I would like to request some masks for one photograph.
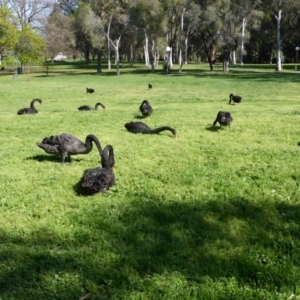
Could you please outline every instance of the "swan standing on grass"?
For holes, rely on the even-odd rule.
[[[92,148],[92,141],[96,144],[101,159],[102,151],[101,144],[96,136],[92,134],[86,136],[85,143],[70,134],[63,133],[59,135],[47,137],[43,139],[44,140],[36,145],[49,154],[60,155],[62,158],[62,162],[63,164],[67,155],[71,163],[71,155],[83,154],[87,154],[91,152]]]
[[[36,98],[31,101],[30,106],[29,108],[23,108],[19,110],[18,110],[17,114],[19,115],[26,114],[34,114],[38,113],[38,110],[34,107],[34,103],[36,102],[40,102],[38,103],[42,104],[42,100],[40,99]]]
[[[113,168],[115,163],[113,149],[112,145],[107,145],[102,152],[102,158],[101,162],[102,168],[97,168],[86,171],[81,179],[81,186],[83,194],[88,195],[92,195],[96,193],[102,192],[106,192],[111,186],[115,184],[115,177],[113,173]]]
[[[233,120],[230,112],[223,111],[219,111],[215,120],[213,123],[213,126],[215,126],[217,122],[220,124],[220,129],[221,127],[222,126],[229,126],[230,129],[230,125]]]
[[[146,117],[151,115],[153,111],[152,107],[151,106],[148,101],[149,100],[144,100],[140,106],[139,109],[143,116]]]
[[[154,134],[167,130],[172,132],[175,138],[176,136],[177,138],[177,134],[176,130],[168,126],[165,126],[154,129],[152,129],[147,125],[141,122],[130,122],[125,124],[125,128],[130,132],[135,133],[150,134]]]
[[[93,93],[96,91],[92,88],[86,88],[86,93]]]
[[[240,103],[242,99],[243,98],[237,95],[231,94],[229,96],[229,103],[230,105],[232,101],[235,103]]]
[[[78,110],[82,111],[97,110],[98,110],[98,106],[100,106],[104,109],[102,110],[105,110],[105,106],[101,103],[99,102],[95,104],[95,108],[94,108],[91,106],[85,105],[78,107]]]

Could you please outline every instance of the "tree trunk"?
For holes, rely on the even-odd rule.
[[[242,31],[241,46],[241,52],[240,61],[241,65],[243,65],[243,61],[244,49],[244,45],[245,33],[245,29],[247,22],[247,18],[243,18],[242,23]]]
[[[178,59],[179,65],[179,71],[181,71],[183,64],[183,46],[184,44],[183,39],[184,21],[184,16],[186,9],[184,6],[181,14],[180,27],[179,50],[179,55]]]
[[[145,64],[148,68],[150,64],[149,61],[150,63],[149,54],[149,39],[147,34],[145,30],[144,29],[145,39],[144,48]]]
[[[112,15],[109,20],[107,31],[107,49],[108,65],[108,70],[112,69],[111,68],[111,55],[110,40],[110,36],[109,38],[111,25],[112,19]]]
[[[85,58],[86,64],[89,64],[90,63],[89,54],[90,56],[90,51],[89,46],[86,46],[84,56],[85,54]]]
[[[116,62],[116,71],[118,77],[120,74],[120,68],[119,53],[119,47],[120,37],[118,40],[117,38],[115,50]]]
[[[102,72],[101,63],[102,55],[102,51],[98,49],[97,54],[97,74],[101,74]]]
[[[208,50],[204,36],[201,34],[201,37],[203,42],[204,48],[206,53],[210,68],[210,71],[213,71],[213,68],[211,56]]]
[[[227,58],[223,58],[223,73],[229,72],[229,59]]]
[[[235,66],[236,63],[236,52],[234,49],[231,54],[232,62]]]
[[[276,71],[280,71],[282,70],[281,61],[281,55],[280,51],[281,45],[280,33],[281,19],[281,12],[282,14],[281,7],[281,1],[279,1],[279,9],[278,16],[275,15],[276,21],[276,27],[277,37],[276,42],[277,40],[276,47],[276,57],[277,55],[276,62]]]
[[[134,46],[130,45],[130,65],[132,68],[133,64],[134,57],[133,52],[133,47]]]
[[[183,63],[187,64],[188,62],[188,39],[187,35],[188,37],[188,33],[185,38],[185,42],[184,40],[185,46],[185,54],[184,52],[185,58],[185,62]]]
[[[155,42],[156,41],[152,40],[151,55],[151,71],[154,72],[155,70],[155,62],[154,64],[155,56]]]

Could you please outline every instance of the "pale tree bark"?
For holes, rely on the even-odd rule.
[[[112,16],[111,16],[108,23],[107,34],[107,52],[108,66],[108,70],[111,70],[111,51],[109,38],[110,34],[111,23],[112,21]]]
[[[232,50],[231,57],[233,65],[237,64],[236,63],[236,51],[234,50]]]
[[[186,7],[183,7],[181,15],[180,24],[180,31],[179,48],[179,60],[178,58],[179,64],[179,71],[181,71],[183,64],[183,58],[182,51],[184,44],[183,40],[184,22],[184,16],[186,9]]]
[[[149,40],[146,30],[144,29],[145,40],[144,41],[144,48],[145,64],[148,68],[149,66],[149,61],[150,63],[149,54]]]
[[[282,13],[281,6],[281,1],[278,1],[279,5],[279,8],[278,15],[274,15],[276,19],[276,42],[277,40],[276,47],[276,57],[277,55],[276,62],[276,69],[277,71],[281,71],[282,70],[281,57],[280,48],[281,50],[281,40],[280,35],[281,17]]]
[[[242,29],[241,44],[241,49],[240,62],[242,66],[243,64],[244,48],[245,36],[245,30],[247,22],[247,18],[244,17],[242,21]]]

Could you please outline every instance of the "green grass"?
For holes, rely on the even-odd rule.
[[[288,299],[294,293],[297,300],[300,296],[300,201],[299,128],[300,114],[299,89],[300,75],[293,70],[294,66],[284,66],[283,72],[276,73],[271,65],[231,66],[229,74],[223,74],[221,66],[215,66],[215,71],[209,73],[207,65],[187,65],[179,75],[173,68],[172,76],[165,76],[160,69],[153,74],[140,65],[131,68],[126,64],[121,70],[121,76],[117,77],[114,70],[97,75],[92,66],[86,67],[80,63],[59,63],[52,68],[49,77],[34,67],[29,81],[26,74],[19,75],[17,80],[12,80],[10,75],[0,76],[1,117],[0,136],[0,296],[0,300],[63,299],[78,299],[90,293],[90,299]],[[73,156],[72,163],[61,164],[59,158],[45,153],[35,145],[45,137],[63,132],[70,133],[83,140],[91,132],[99,138],[103,147],[110,143],[114,148],[116,185],[106,193],[87,197],[78,194],[78,185],[84,170],[99,166],[99,156],[95,148],[90,154]],[[153,128],[165,125],[175,128],[179,134],[176,140],[169,131],[150,136],[130,134],[124,127],[125,122],[140,120],[138,108],[143,99],[148,99],[154,110],[152,117],[141,120]],[[234,118],[230,129],[213,128],[212,124],[219,110],[229,110]],[[16,115],[17,110],[28,106],[32,98],[42,98],[43,105],[36,104],[38,115]],[[100,100],[106,107],[106,111],[78,112],[77,107],[84,104],[93,105]],[[239,94],[244,98],[240,105],[228,105],[230,93]],[[85,94],[86,86],[96,89],[95,94]],[[153,83],[153,90],[148,90],[148,82]]]

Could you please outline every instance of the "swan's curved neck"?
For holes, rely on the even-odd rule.
[[[114,159],[114,155],[113,148],[111,145],[107,145],[103,150],[102,155],[102,159],[101,164],[102,162],[102,168],[111,169],[113,168],[115,163]]]
[[[35,109],[34,104],[35,102],[39,102],[39,99],[33,99],[30,104],[30,107],[34,109]]]
[[[151,133],[157,133],[167,130],[172,132],[174,136],[175,134],[176,136],[176,130],[173,129],[173,128],[166,126],[162,126],[164,127],[160,127],[155,129],[151,129],[150,132]]]
[[[91,151],[93,146],[92,145],[92,141],[95,142],[96,145],[99,152],[100,158],[102,154],[102,150],[100,142],[96,136],[91,134],[87,136],[85,141],[86,151]]]
[[[105,107],[102,103],[98,102],[97,104],[96,102],[95,109],[96,110],[98,110],[98,106],[101,106],[104,110],[105,108]]]

